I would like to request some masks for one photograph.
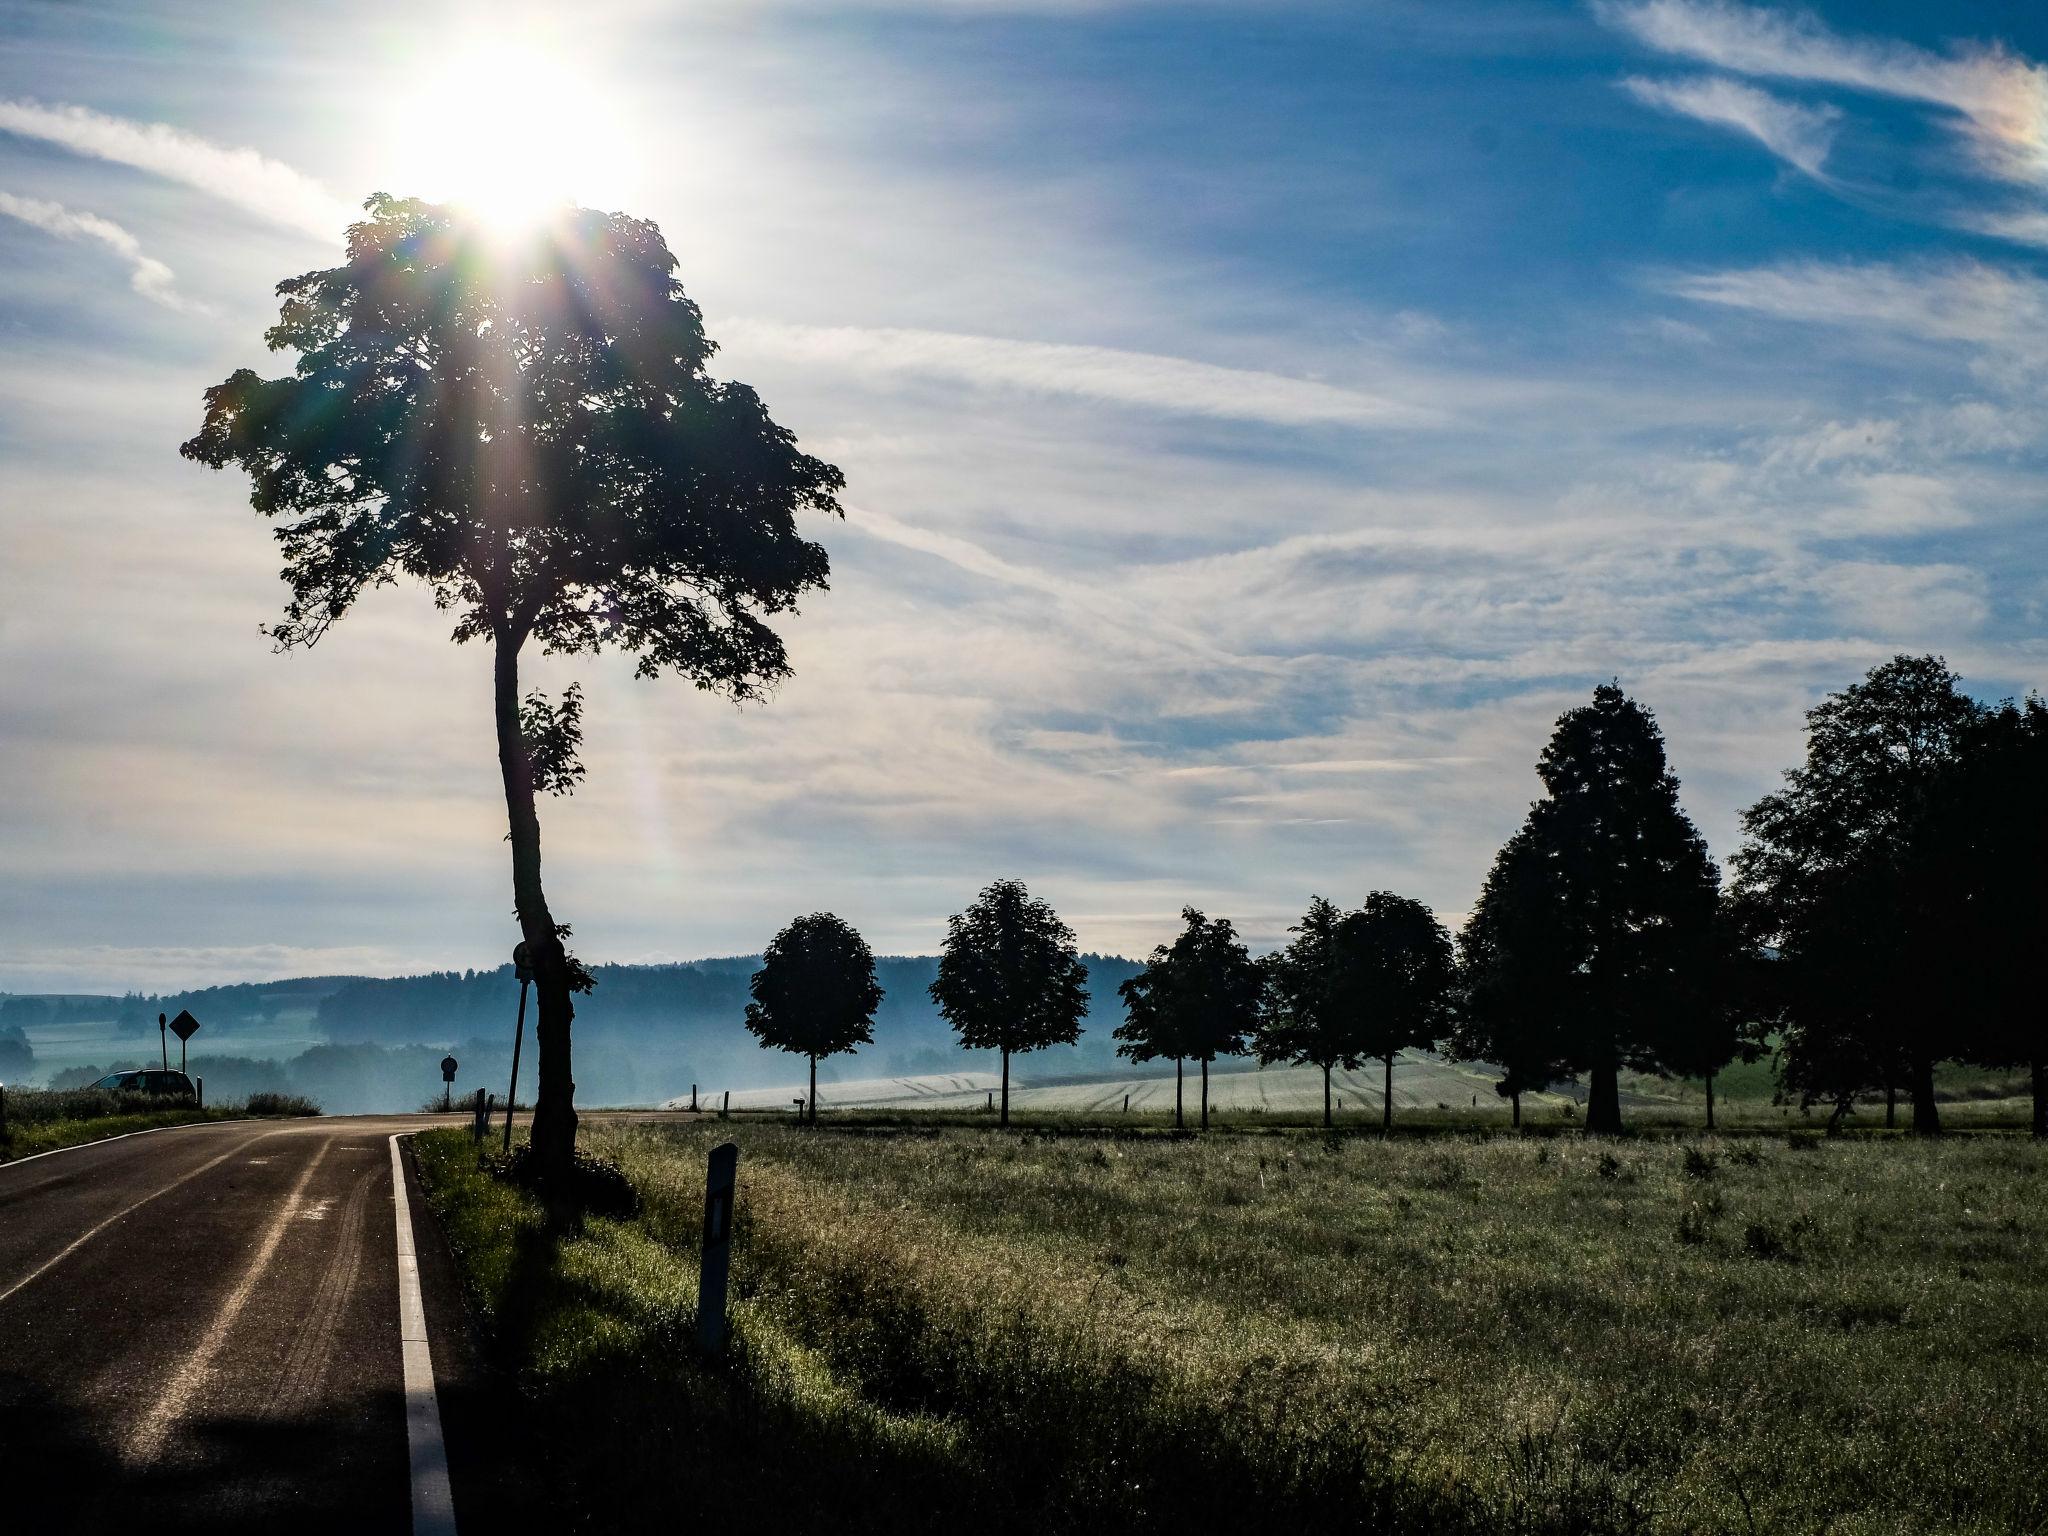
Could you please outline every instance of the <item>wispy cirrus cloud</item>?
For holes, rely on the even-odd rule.
[[[1968,46],[1943,54],[1891,40],[1843,36],[1809,13],[1759,8],[1716,0],[1594,0],[1597,16],[1652,49],[1748,76],[1816,82],[1936,106],[1956,114],[1957,125],[1986,171],[2031,185],[2048,176],[2048,69],[1998,46]]]
[[[184,312],[199,312],[203,308],[182,296],[174,289],[174,274],[166,264],[146,254],[135,236],[119,224],[93,213],[72,209],[52,201],[23,197],[0,190],[0,213],[62,239],[91,241],[113,251],[129,264],[131,288],[139,295],[165,307]]]
[[[1971,260],[1959,259],[1936,264],[1795,262],[1680,276],[1667,283],[1670,292],[1694,301],[1750,311],[1788,320],[1879,329],[1925,340],[1972,343],[1999,348],[2038,347],[2048,332],[2048,285],[2034,277]]]
[[[1807,107],[1726,77],[1707,76],[1671,82],[1634,77],[1622,80],[1622,88],[1643,104],[1748,135],[1781,159],[1810,176],[1821,179],[1841,113],[1831,106]]]
[[[191,187],[264,220],[332,239],[355,217],[353,208],[301,171],[250,148],[224,146],[164,123],[143,123],[67,104],[46,105],[26,98],[0,99],[0,130],[54,144],[80,155],[126,165]]]
[[[871,375],[894,374],[945,380],[980,388],[1107,402],[1187,415],[1257,421],[1283,426],[1414,427],[1438,421],[1434,411],[1410,403],[1307,379],[1100,346],[1031,341],[905,328],[826,327],[742,319],[721,321],[723,337],[752,351]]]

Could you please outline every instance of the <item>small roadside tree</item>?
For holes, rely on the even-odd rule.
[[[1365,1058],[1356,1011],[1349,1007],[1342,988],[1339,930],[1344,916],[1334,903],[1315,895],[1301,921],[1288,930],[1296,936],[1288,945],[1263,957],[1267,983],[1262,1012],[1252,1044],[1262,1063],[1289,1062],[1318,1065],[1323,1075],[1323,1125],[1332,1127],[1331,1074],[1336,1067],[1357,1071]]]
[[[1191,907],[1183,909],[1184,930],[1171,945],[1155,948],[1145,969],[1119,986],[1126,1007],[1127,1021],[1114,1031],[1118,1053],[1137,1061],[1170,1057],[1176,1062],[1175,1128],[1183,1127],[1182,1081],[1184,1060],[1191,1058],[1201,1063],[1201,1127],[1208,1128],[1208,1068],[1217,1055],[1241,1055],[1259,1022],[1266,978],[1226,919],[1210,919]]]
[[[1425,904],[1390,892],[1372,891],[1362,908],[1341,918],[1337,931],[1338,973],[1342,1006],[1356,1014],[1356,1042],[1362,1056],[1383,1060],[1383,1132],[1392,1130],[1392,1062],[1402,1049],[1434,1049],[1451,1027],[1456,986],[1455,950],[1449,934]]]
[[[235,464],[250,476],[254,510],[273,520],[291,596],[269,636],[279,652],[314,646],[366,592],[409,576],[454,616],[454,641],[485,640],[492,650],[497,752],[508,813],[515,911],[536,972],[539,1084],[531,1138],[542,1182],[565,1200],[576,1130],[570,1050],[572,994],[590,986],[543,894],[536,792],[573,783],[569,762],[545,760],[549,731],[560,746],[559,712],[520,694],[519,657],[530,639],[548,653],[631,652],[643,678],[669,671],[737,701],[758,699],[790,672],[783,644],[766,621],[827,581],[826,551],[796,533],[798,511],[838,514],[839,470],[800,451],[750,387],[708,376],[713,350],[657,225],[623,215],[570,207],[513,241],[455,207],[375,194],[348,233],[345,263],[281,282],[282,310],[266,344],[298,354],[292,373],[272,379],[243,368],[207,392],[204,424],[180,452],[215,469]]]
[[[872,1018],[883,998],[869,945],[852,926],[831,913],[816,913],[796,918],[772,939],[764,952],[763,965],[751,978],[752,999],[745,1011],[745,1026],[767,1047],[807,1056],[809,1068],[808,1118],[814,1126],[817,1118],[817,1064],[820,1058],[872,1043]]]
[[[1010,1055],[1077,1041],[1088,1006],[1087,969],[1078,957],[1074,935],[1048,904],[1031,897],[1021,881],[997,880],[984,889],[965,912],[951,915],[931,996],[968,1050],[995,1049],[1001,1053],[1001,1125],[1008,1126]]]
[[[1542,851],[1526,824],[1499,851],[1480,895],[1459,936],[1459,1009],[1449,1037],[1449,1051],[1457,1059],[1490,1063],[1502,1072],[1495,1091],[1511,1102],[1513,1126],[1521,1127],[1522,1096],[1572,1075],[1563,1044],[1563,1017],[1573,1001],[1573,978],[1552,959],[1568,939],[1562,913],[1550,896]]]

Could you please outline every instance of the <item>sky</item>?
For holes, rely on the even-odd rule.
[[[1612,677],[1659,717],[1688,810],[1723,862],[1739,847],[1739,814],[1802,755],[1804,710],[1897,652],[1938,652],[1987,700],[2048,682],[2041,499],[2048,416],[2048,9],[2022,3],[1751,6],[1712,0],[1363,0],[1124,4],[1114,0],[705,0],[699,4],[223,6],[0,3],[0,990],[155,990],[288,975],[495,966],[516,939],[484,647],[456,645],[420,590],[378,590],[312,651],[275,655],[258,627],[282,609],[278,554],[240,479],[180,460],[206,388],[239,367],[288,368],[262,348],[278,280],[340,261],[342,231],[365,195],[555,194],[657,220],[721,350],[713,361],[847,476],[845,521],[813,520],[833,581],[781,622],[795,674],[766,704],[741,708],[613,659],[528,663],[541,685],[585,684],[585,786],[542,807],[550,903],[589,962],[752,953],[797,912],[836,910],[884,953],[924,952],[988,880],[1021,877],[1096,950],[1143,954],[1194,904],[1271,947],[1317,892],[1350,906],[1377,888],[1422,898],[1455,926],[1540,786],[1532,769],[1555,718]]]

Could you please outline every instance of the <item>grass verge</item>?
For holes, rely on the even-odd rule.
[[[2048,1524],[2048,1214],[2037,1198],[2048,1150],[2013,1139],[1970,1138],[1939,1145],[1794,1137],[1598,1143],[1508,1138],[1133,1140],[1058,1132],[625,1123],[591,1125],[585,1146],[620,1161],[641,1193],[640,1214],[551,1239],[530,1199],[484,1172],[460,1131],[419,1137],[420,1168],[491,1354],[517,1384],[560,1515],[593,1530],[696,1514],[868,1530],[1210,1529],[1244,1523],[1304,1529],[1495,1531],[2016,1530]],[[714,1371],[693,1358],[696,1249],[706,1151],[728,1135],[742,1145],[731,1360]]]
[[[205,1108],[171,1107],[141,1094],[119,1094],[93,1089],[60,1092],[7,1090],[4,1134],[0,1132],[0,1164],[42,1153],[140,1131],[186,1124],[254,1117],[318,1115],[319,1107],[303,1097],[280,1094],[255,1094],[246,1103],[232,1102]]]

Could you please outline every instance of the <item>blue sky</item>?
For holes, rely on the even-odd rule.
[[[335,261],[348,208],[371,190],[461,196],[525,142],[566,194],[658,219],[732,375],[848,474],[848,522],[812,530],[833,552],[834,586],[785,625],[798,674],[769,705],[742,711],[609,662],[580,668],[590,699],[586,788],[543,809],[550,892],[591,960],[747,952],[798,910],[837,909],[887,952],[932,948],[946,916],[997,874],[1024,877],[1096,947],[1140,953],[1193,901],[1271,944],[1316,891],[1349,903],[1380,887],[1423,897],[1455,923],[1537,787],[1531,767],[1555,715],[1613,676],[1659,713],[1693,815],[1724,860],[1740,813],[1800,753],[1802,710],[1898,650],[1939,650],[1988,698],[2043,682],[2042,357],[2048,354],[2048,18],[2023,5],[1758,7],[1690,0],[1539,4],[748,3],[584,5],[572,25],[520,7],[0,5],[0,869],[0,988],[174,986],[300,972],[494,964],[513,936],[483,651],[453,646],[421,593],[378,593],[310,655],[272,656],[256,629],[281,603],[274,552],[238,481],[179,461],[205,386],[261,354],[277,279]]]

